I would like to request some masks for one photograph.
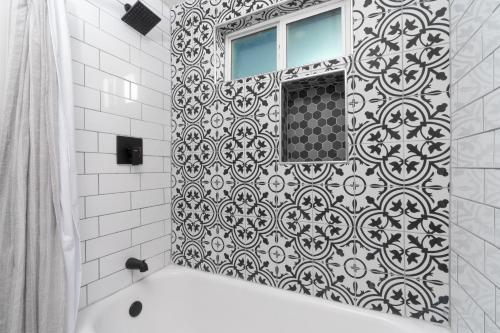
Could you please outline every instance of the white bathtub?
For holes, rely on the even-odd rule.
[[[379,313],[259,285],[221,276],[196,271],[172,265],[156,273],[126,289],[81,311],[78,318],[77,333],[246,333],[300,333],[306,332],[325,333],[444,333],[450,330],[426,322]],[[129,307],[135,301],[141,301],[143,305],[142,313],[136,318],[129,317]]]

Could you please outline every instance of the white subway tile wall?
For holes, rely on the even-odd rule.
[[[452,166],[451,259],[450,263],[451,289],[451,325],[453,333],[500,333],[500,129],[500,0],[452,0],[451,4],[452,104]]]
[[[171,94],[170,73],[170,7],[159,0],[142,0],[163,20],[145,38],[120,20],[124,12],[124,0],[68,0],[68,8],[73,62],[76,141],[81,220],[80,225],[82,260],[82,282],[80,306],[82,308],[127,286],[169,263],[171,246],[170,187]],[[116,165],[116,135],[144,137],[144,164],[140,166]],[[128,257],[136,257],[148,260],[149,270],[146,274],[127,271],[123,266]]]

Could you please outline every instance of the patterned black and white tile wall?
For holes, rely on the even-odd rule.
[[[448,1],[382,0],[353,0],[354,54],[347,57],[312,65],[235,81],[224,82],[218,79],[222,64],[216,46],[217,25],[228,20],[233,27],[249,25],[246,15],[280,3],[279,7],[299,9],[305,1],[284,1],[196,0],[186,2],[174,9],[172,20],[172,64],[174,131],[173,146],[173,177],[174,181],[172,259],[178,264],[370,309],[442,323],[448,322],[448,261],[450,129],[449,96]],[[327,72],[334,70],[346,70],[346,122],[348,158],[345,162],[326,164],[284,164],[279,161],[279,140],[281,121],[279,83],[284,80]]]

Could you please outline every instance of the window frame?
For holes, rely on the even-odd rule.
[[[225,53],[224,62],[225,66],[224,71],[225,81],[237,80],[232,77],[232,41],[250,35],[276,27],[277,39],[277,48],[276,71],[287,70],[287,26],[288,24],[340,8],[341,9],[343,54],[338,57],[346,56],[352,53],[352,31],[350,22],[352,16],[350,2],[349,0],[337,0],[313,6],[273,19],[268,20],[265,22],[233,32],[225,36]],[[310,64],[305,64],[301,66],[312,65]]]

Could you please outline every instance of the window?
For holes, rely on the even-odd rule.
[[[231,47],[231,72],[234,79],[256,75],[262,73],[276,71],[277,67],[276,61],[277,57],[277,30],[274,26],[273,28],[261,31],[233,40]]]
[[[344,0],[336,3],[311,7],[295,13],[283,16],[249,28],[228,35],[226,41],[226,77],[231,80],[289,68],[301,66],[339,57],[345,55],[350,46],[350,29],[346,29],[346,22],[350,22]]]
[[[300,66],[338,57],[344,55],[341,12],[340,8],[287,24],[286,39],[287,46],[286,53],[287,60],[286,65],[287,68]]]

